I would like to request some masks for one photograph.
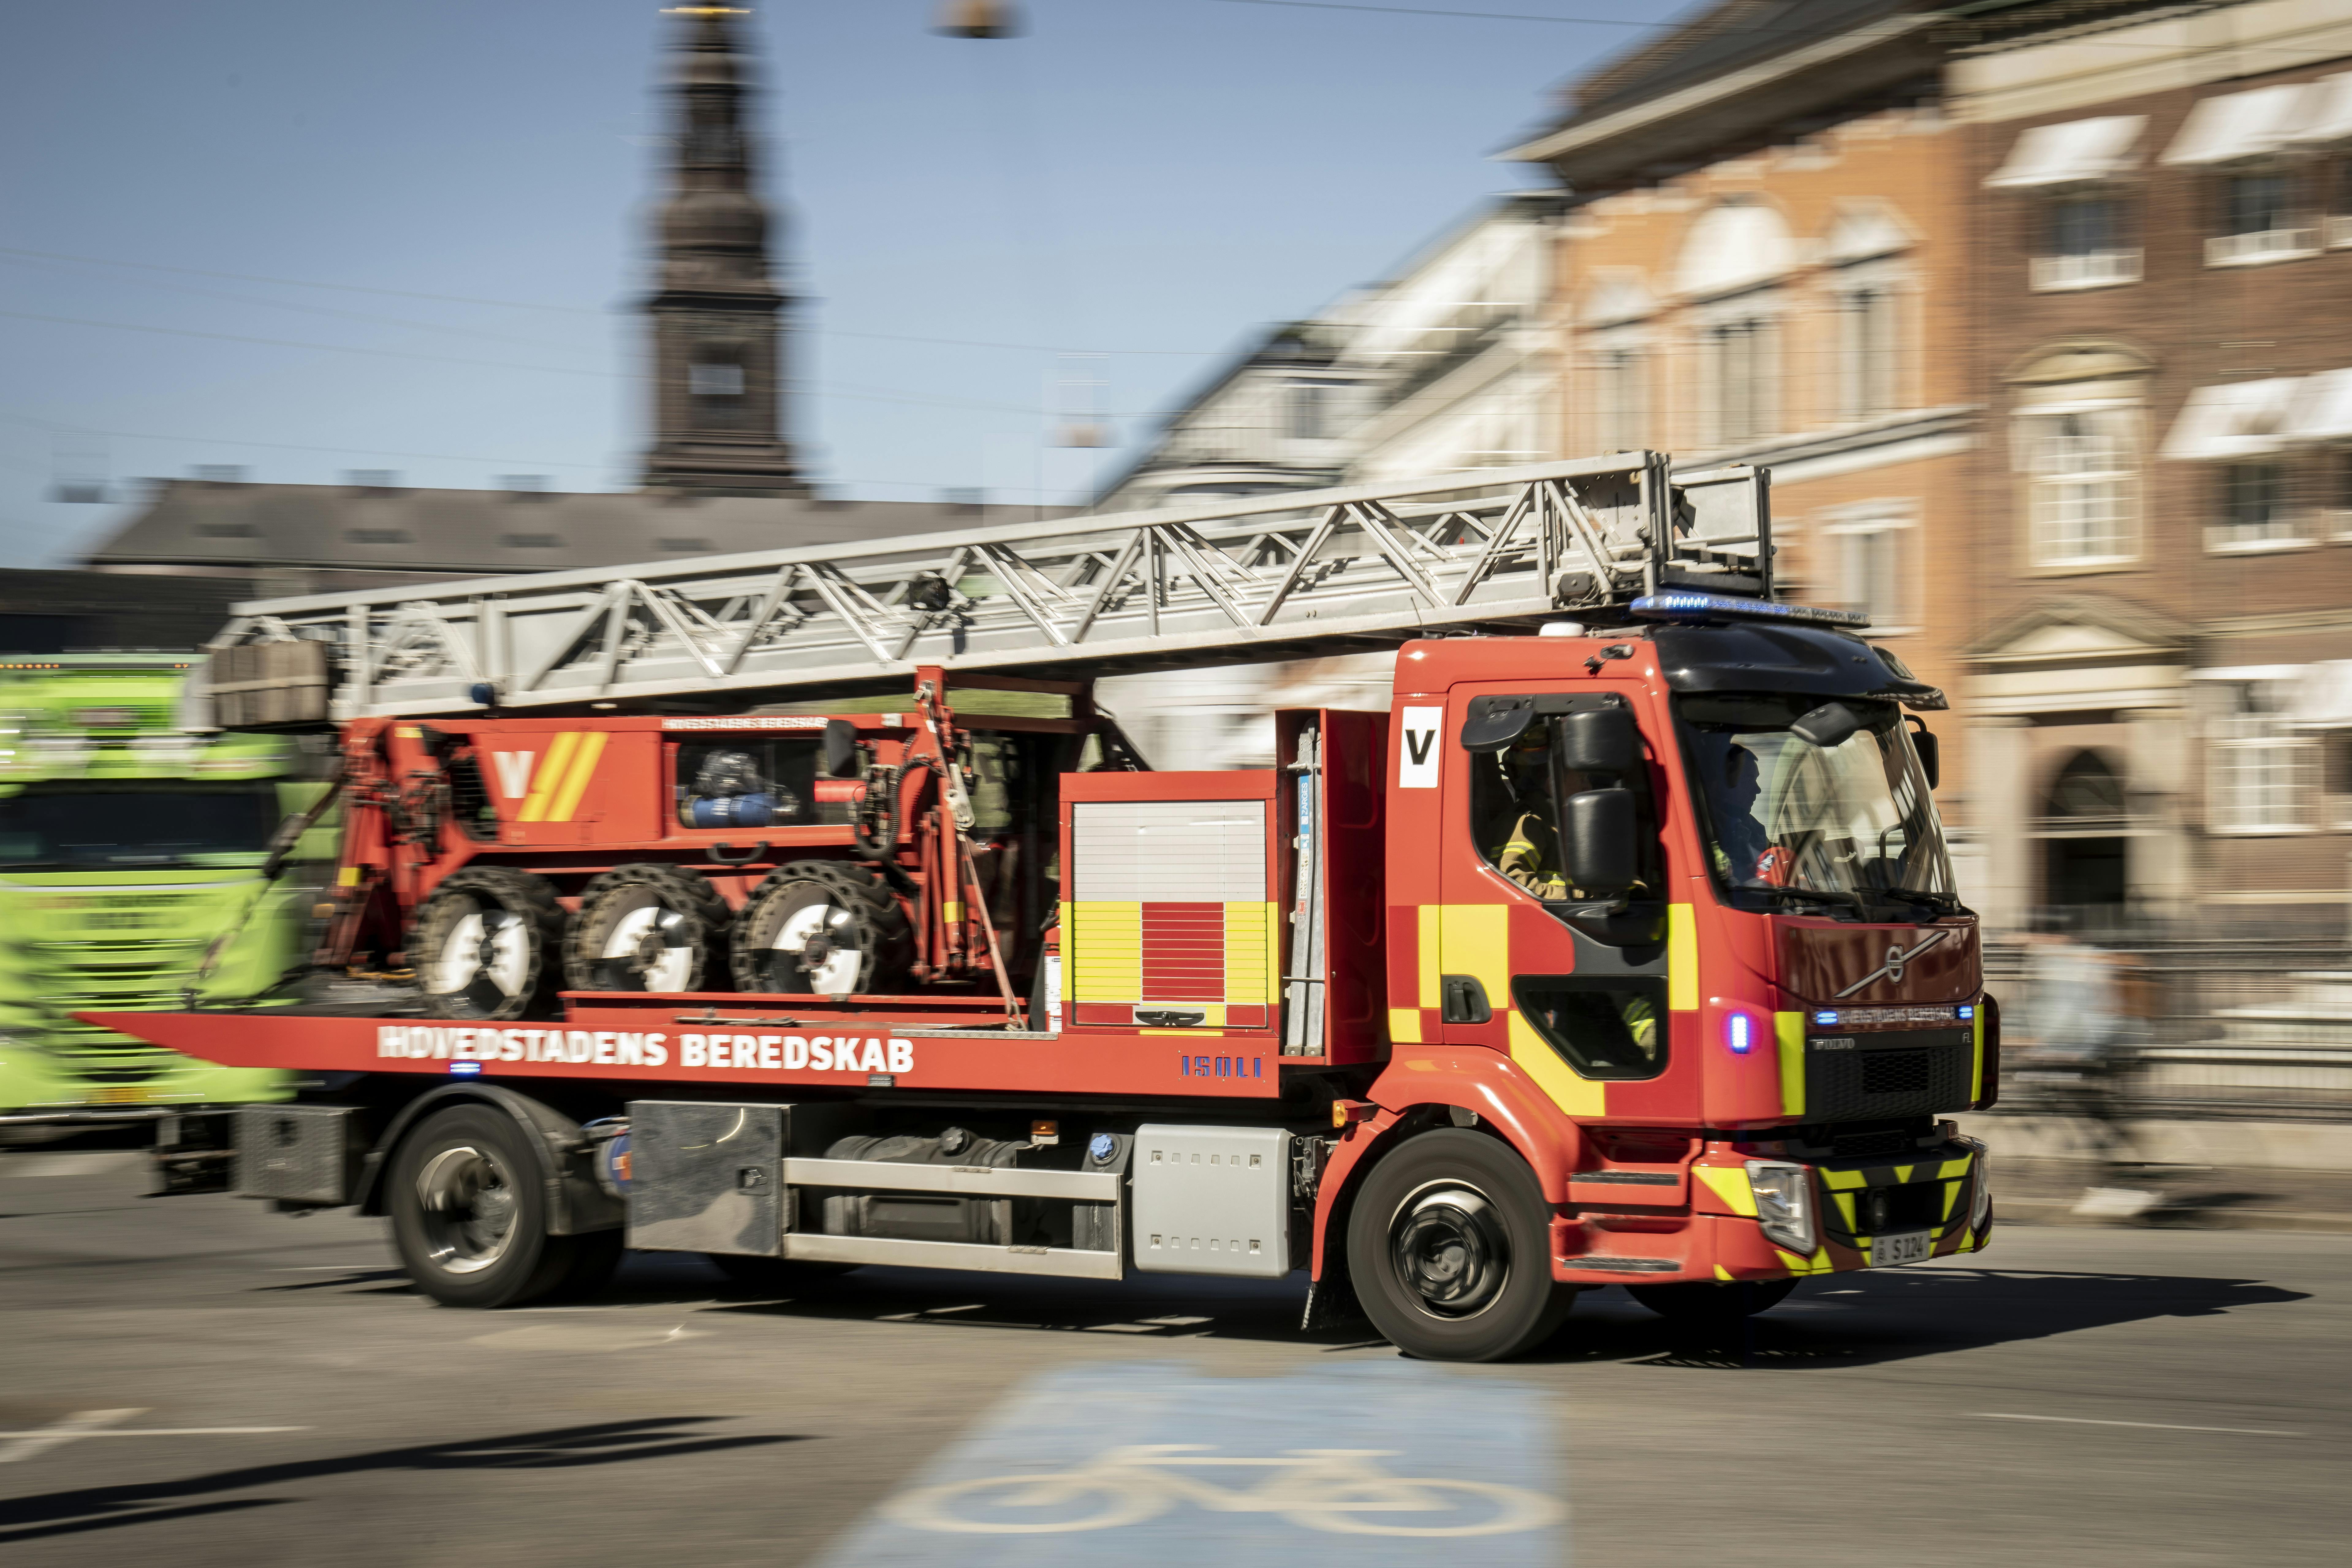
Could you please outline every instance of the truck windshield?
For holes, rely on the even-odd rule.
[[[93,788],[87,784],[37,784],[0,801],[0,870],[72,869],[188,863],[220,864],[253,859],[264,854],[280,818],[276,788],[268,782],[205,786],[169,781],[150,788]]]
[[[1687,694],[1675,700],[1688,768],[1700,798],[1713,873],[1738,903],[1760,907],[1812,905],[1826,912],[1898,901],[1955,908],[1954,882],[1935,805],[1895,704],[1854,700],[1843,703],[1863,722],[1836,743],[1823,746],[1792,732],[1790,727],[1823,700],[1797,694]]]

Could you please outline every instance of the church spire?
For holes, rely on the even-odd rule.
[[[668,72],[675,147],[669,195],[657,212],[657,285],[646,306],[652,329],[655,438],[641,478],[646,489],[709,494],[806,494],[807,487],[783,429],[784,346],[780,314],[788,299],[771,276],[771,214],[753,189],[756,173],[744,113],[752,89],[735,21],[748,12],[719,5],[694,5],[665,12],[678,18]]]

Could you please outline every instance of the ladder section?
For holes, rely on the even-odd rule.
[[[730,705],[803,688],[905,689],[918,665],[1050,678],[1388,646],[1435,627],[1524,623],[1570,610],[1606,621],[1641,594],[1678,586],[1770,597],[1769,473],[1747,466],[1675,475],[1659,453],[1622,452],[1602,458],[957,532],[247,604],[211,646],[215,691],[248,694],[263,667],[307,668],[318,720],[514,710],[656,698],[724,698]]]

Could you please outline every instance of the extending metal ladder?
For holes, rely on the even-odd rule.
[[[1570,611],[1605,621],[1641,594],[1672,586],[1771,596],[1769,472],[1746,466],[1675,474],[1659,453],[1623,452],[1587,459],[953,532],[249,603],[214,641],[213,689],[222,694],[284,686],[299,663],[328,689],[317,718],[427,715],[662,698],[731,708],[795,689],[905,690],[917,665],[1052,679],[1385,647],[1430,629],[1528,623]],[[311,650],[271,646],[309,641],[324,649],[323,678]]]

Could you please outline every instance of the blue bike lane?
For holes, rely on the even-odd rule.
[[[817,1560],[818,1568],[933,1568],[944,1559],[968,1568],[1177,1564],[1279,1568],[1345,1555],[1351,1565],[1417,1564],[1471,1552],[1485,1568],[1556,1568],[1569,1560],[1567,1491],[1550,1394],[1510,1379],[1402,1361],[1336,1366],[1272,1377],[1219,1377],[1172,1363],[1115,1363],[1057,1370],[1025,1384]]]

